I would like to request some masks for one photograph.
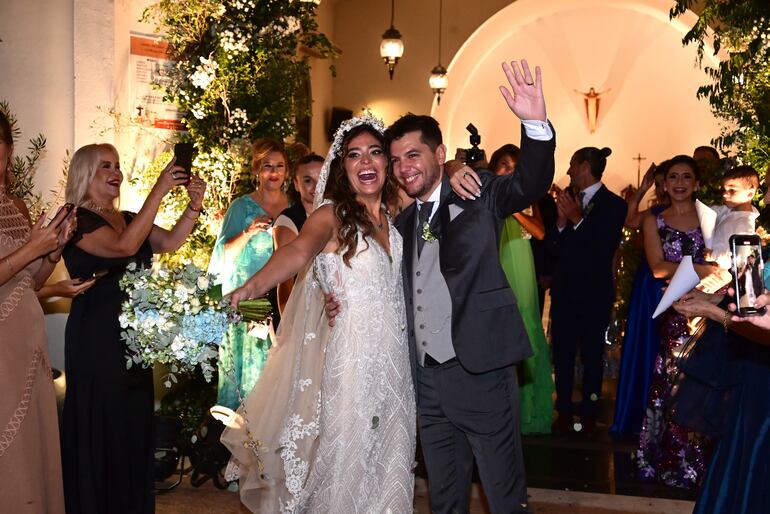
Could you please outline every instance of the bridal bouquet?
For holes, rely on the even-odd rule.
[[[147,367],[160,363],[168,365],[170,370],[164,381],[166,388],[177,381],[175,373],[182,371],[191,371],[199,365],[206,381],[211,379],[220,344],[229,325],[246,321],[264,322],[271,314],[269,301],[263,298],[241,302],[236,312],[222,296],[221,286],[213,283],[213,276],[193,265],[172,269],[162,266],[157,270],[138,268],[132,262],[120,282],[120,287],[129,297],[123,304],[119,320],[122,330],[121,335],[126,343],[127,369],[135,364]]]

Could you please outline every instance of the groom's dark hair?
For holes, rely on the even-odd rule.
[[[412,113],[407,113],[395,122],[386,130],[385,135],[386,143],[389,149],[391,142],[399,139],[408,133],[418,131],[422,134],[420,138],[421,142],[429,146],[432,151],[435,151],[437,147],[443,143],[442,134],[438,123],[434,118],[424,115],[416,115]]]

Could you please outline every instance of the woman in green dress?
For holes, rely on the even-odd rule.
[[[545,229],[536,203],[532,207],[532,215],[519,212],[506,220],[501,236],[500,253],[501,263],[509,283],[517,299],[519,310],[524,322],[532,347],[534,355],[518,365],[519,376],[521,415],[521,430],[522,434],[543,433],[550,433],[552,424],[553,406],[552,394],[554,390],[550,352],[543,328],[540,309],[533,255],[530,243],[525,236],[526,233],[538,239],[544,239]],[[506,144],[492,154],[488,168],[500,176],[514,172],[520,148],[512,144]]]
[[[273,253],[272,222],[289,204],[283,187],[286,177],[287,157],[283,147],[279,142],[266,138],[256,140],[252,146],[252,170],[256,183],[255,191],[234,200],[225,214],[221,230],[216,242],[209,266],[209,272],[217,274],[225,295],[241,286],[265,264]],[[240,405],[240,400],[250,392],[264,367],[271,341],[266,331],[252,330],[245,324],[230,325],[219,351],[218,372],[218,404],[234,409]],[[277,304],[273,289],[271,303]],[[278,312],[274,304],[274,313]]]

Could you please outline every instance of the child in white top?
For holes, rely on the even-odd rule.
[[[759,186],[759,174],[750,166],[737,166],[725,173],[722,179],[724,206],[711,206],[717,213],[717,219],[715,227],[711,252],[711,260],[715,261],[723,269],[731,269],[731,251],[729,245],[729,237],[734,234],[755,234],[755,221],[760,213],[750,204]]]

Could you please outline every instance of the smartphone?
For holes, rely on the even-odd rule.
[[[189,178],[192,172],[192,163],[195,151],[193,143],[176,143],[174,146],[174,155],[176,158],[175,165],[179,166],[183,168],[188,177],[185,184],[189,183]]]
[[[737,315],[742,316],[747,316],[764,314],[766,309],[764,307],[757,309],[754,305],[757,296],[763,294],[763,278],[764,266],[762,257],[760,236],[752,235],[735,234],[728,238],[732,254],[732,267],[733,285],[736,292]]]
[[[56,213],[51,219],[49,223],[55,219],[65,210],[67,211],[67,215],[64,216],[59,220],[56,226],[57,227],[66,219],[69,212],[71,212],[74,207],[74,204],[68,202],[63,205],[58,209]]]

